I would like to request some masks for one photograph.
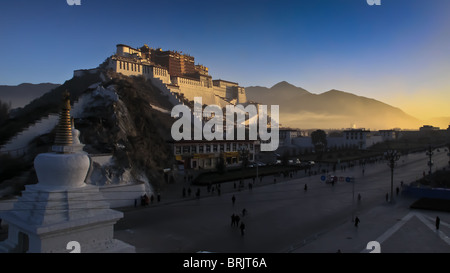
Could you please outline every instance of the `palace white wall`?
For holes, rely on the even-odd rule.
[[[235,83],[220,80],[212,81],[210,77],[202,76],[199,80],[182,77],[171,77],[166,68],[151,65],[129,62],[114,56],[109,59],[108,68],[113,70],[126,76],[143,76],[148,79],[170,97],[173,97],[175,93],[183,94],[185,98],[192,101],[196,97],[202,97],[203,104],[216,105],[223,107],[227,105],[247,102],[247,100],[244,88],[239,86]],[[117,55],[127,56],[127,54],[134,54],[133,49],[126,46],[118,46]],[[173,102],[179,101],[178,94]]]

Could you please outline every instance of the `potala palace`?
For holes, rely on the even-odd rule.
[[[234,82],[219,79],[215,80],[209,75],[208,68],[202,65],[195,65],[194,57],[175,51],[164,51],[160,48],[156,49],[151,48],[145,45],[138,49],[122,44],[118,44],[116,53],[106,60],[106,68],[127,76],[142,76],[149,80],[163,91],[174,94],[178,97],[182,97],[190,101],[194,101],[194,97],[202,97],[204,104],[212,105],[213,104],[222,107],[239,104],[246,105],[247,101],[245,89]],[[82,75],[86,70],[76,70],[73,76]]]

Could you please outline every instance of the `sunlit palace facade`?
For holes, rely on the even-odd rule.
[[[214,80],[209,74],[208,67],[195,63],[194,57],[177,51],[164,51],[160,48],[156,49],[151,48],[145,45],[140,48],[135,48],[122,44],[118,44],[116,53],[107,59],[106,64],[107,68],[126,76],[141,76],[152,81],[156,85],[164,91],[181,96],[191,101],[196,97],[203,97],[203,103],[210,105],[212,104],[224,107],[227,105],[246,104],[247,100],[245,89],[235,82],[220,79]]]

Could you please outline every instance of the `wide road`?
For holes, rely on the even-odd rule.
[[[357,214],[386,202],[385,195],[391,191],[390,170],[385,161],[372,164],[366,164],[365,168],[359,166],[343,171],[339,170],[334,174],[339,177],[355,177],[355,183],[339,182],[333,186],[320,180],[321,175],[306,177],[231,193],[184,201],[175,203],[125,211],[124,216],[115,226],[115,237],[135,246],[137,252],[154,253],[169,253],[206,251],[224,253],[269,253],[288,252],[299,247],[306,242],[351,219]],[[402,180],[406,184],[422,177],[424,171],[428,173],[427,156],[423,152],[400,157],[394,171],[394,192]],[[441,147],[440,152],[435,151],[433,157],[434,164],[433,171],[448,166],[448,155]],[[239,229],[231,226],[231,217],[233,213],[238,213],[246,226],[245,235],[242,236]],[[241,214],[243,207],[249,212],[245,217]],[[233,193],[237,202],[233,205],[231,200]],[[361,203],[356,200],[359,193],[362,197]],[[307,192],[303,189],[307,183]]]

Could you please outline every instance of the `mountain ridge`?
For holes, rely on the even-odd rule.
[[[280,105],[280,123],[284,126],[309,129],[310,128],[347,128],[355,123],[359,127],[381,129],[403,128],[404,129],[418,129],[421,125],[422,121],[406,113],[399,108],[377,100],[372,98],[361,96],[348,92],[334,89],[318,94],[312,93],[300,87],[297,87],[285,81],[283,81],[272,86],[271,88],[254,86],[246,87],[247,97],[249,100],[268,105]]]
[[[18,85],[0,85],[0,100],[7,103],[11,103],[11,108],[17,108],[25,106],[33,100],[38,98],[44,94],[62,85],[59,84],[48,83],[40,83],[36,84],[30,83],[22,83]]]

